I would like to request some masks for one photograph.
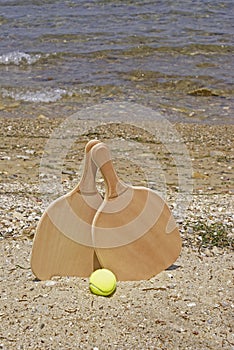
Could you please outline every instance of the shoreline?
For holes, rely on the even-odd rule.
[[[233,119],[232,106],[233,102],[231,97],[221,96],[205,95],[190,95],[186,92],[182,91],[176,95],[171,91],[164,90],[148,91],[143,92],[136,87],[126,91],[121,91],[118,86],[107,86],[94,88],[91,93],[78,94],[53,102],[27,102],[20,100],[15,100],[12,98],[2,98],[0,95],[0,111],[1,117],[8,118],[25,118],[36,119],[41,116],[51,119],[64,119],[81,111],[86,109],[87,107],[92,109],[95,117],[95,108],[106,104],[127,103],[141,107],[148,107],[155,113],[159,113],[171,123],[177,123],[209,125],[234,125]]]
[[[231,334],[233,304],[232,297],[232,260],[231,241],[233,242],[233,145],[234,125],[173,124],[189,151],[192,164],[194,186],[191,202],[183,222],[177,219],[183,241],[183,250],[173,268],[165,271],[147,281],[118,282],[116,293],[110,298],[97,297],[89,293],[87,278],[54,278],[50,281],[38,282],[32,274],[29,261],[33,237],[37,223],[43,211],[43,201],[40,194],[39,174],[41,173],[40,164],[47,142],[52,132],[62,121],[61,117],[50,119],[42,116],[38,118],[0,118],[1,131],[0,164],[0,188],[2,201],[1,210],[2,215],[0,244],[1,254],[1,292],[2,306],[1,315],[2,332],[0,343],[2,349],[100,349],[162,349],[166,350],[183,349],[220,349],[231,350],[234,344]],[[98,138],[109,143],[115,151],[117,173],[122,179],[137,185],[147,185],[149,181],[146,176],[156,156],[166,174],[168,203],[173,210],[178,188],[178,179],[173,160],[162,145],[150,139],[149,132],[134,125],[134,120],[129,124],[88,125],[82,119],[79,139],[70,148],[63,165],[62,182],[65,193],[77,184],[80,175],[85,143],[92,138]],[[156,187],[156,181],[152,176],[150,186]],[[98,176],[97,182],[101,191],[103,184]],[[128,162],[127,151],[132,157],[132,163]],[[151,123],[151,135],[155,126]],[[114,137],[117,143],[111,143]]]
[[[234,178],[232,165],[234,142],[234,125],[214,125],[190,123],[168,123],[164,125],[172,128],[167,132],[166,137],[170,137],[171,130],[176,132],[179,138],[179,143],[183,144],[188,153],[192,163],[193,191],[198,194],[200,190],[212,194],[212,185],[215,193],[234,193],[232,185]],[[33,183],[38,183],[38,170],[47,143],[52,137],[62,137],[59,133],[60,125],[65,125],[66,120],[62,118],[48,118],[40,114],[37,118],[16,118],[0,117],[0,122],[2,143],[0,149],[1,170],[0,174],[2,182],[14,179],[21,182],[26,174],[29,181]],[[83,157],[85,143],[92,138],[99,139],[111,144],[112,140],[122,140],[124,144],[118,143],[119,150],[118,159],[122,154],[131,142],[142,145],[142,150],[138,147],[135,153],[146,152],[145,146],[149,147],[149,154],[165,164],[165,170],[172,173],[168,183],[169,187],[176,183],[175,177],[179,175],[171,168],[175,167],[172,153],[171,159],[167,149],[170,143],[163,145],[156,133],[157,123],[151,120],[144,123],[132,120],[123,121],[87,120],[77,120],[74,125],[68,125],[69,133],[73,132],[72,127],[78,127],[72,136],[74,144],[68,147],[63,171],[71,171],[70,180],[74,180],[72,175],[78,175],[79,171],[76,161],[80,163]],[[136,179],[137,183],[133,177],[131,181],[137,185],[141,179]],[[151,164],[146,155],[145,166]],[[122,169],[122,176],[126,176],[127,172]],[[6,173],[4,177],[4,168]],[[53,133],[57,132],[58,136]]]

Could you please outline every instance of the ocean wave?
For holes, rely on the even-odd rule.
[[[23,52],[18,51],[14,51],[6,54],[0,55],[0,64],[9,65],[16,65],[18,66],[22,64],[29,65],[31,65],[40,60],[41,56],[40,54],[30,54]]]
[[[29,102],[36,102],[34,103],[42,102],[47,103],[51,102],[55,102],[61,99],[62,98],[72,96],[73,93],[61,88],[57,88],[55,89],[49,89],[41,91],[40,90],[36,91],[11,91],[4,89],[1,92],[3,98],[11,98],[15,100]]]

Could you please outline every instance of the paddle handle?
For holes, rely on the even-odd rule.
[[[110,151],[107,145],[103,143],[99,143],[93,147],[91,151],[91,157],[93,161],[100,170],[105,181],[106,187],[106,197],[107,199],[111,199],[117,197],[121,194],[128,188],[127,185],[122,182],[118,177],[115,170],[113,165]]]
[[[97,171],[97,167],[91,156],[91,149],[96,145],[100,143],[100,141],[98,140],[91,140],[86,144],[85,151],[84,170],[80,181],[76,189],[75,190],[85,194],[92,194],[97,192],[96,184],[95,180]]]

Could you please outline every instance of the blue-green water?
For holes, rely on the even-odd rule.
[[[122,1],[113,0],[79,1],[0,0],[0,104],[4,113],[4,107],[13,101],[19,101],[19,107],[42,105],[49,110],[53,103],[64,105],[83,105],[112,99],[138,102],[162,110],[180,120],[215,122],[228,123],[233,121],[234,93],[234,62],[233,58],[234,36],[234,5],[232,0],[218,1],[200,0]]]

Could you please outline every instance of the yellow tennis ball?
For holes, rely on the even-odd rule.
[[[114,274],[114,273],[107,269],[102,268],[104,269],[99,269],[93,272],[90,277],[89,281],[89,285],[91,292],[97,295],[105,296],[109,296],[110,295],[115,291],[116,287],[116,278]]]

